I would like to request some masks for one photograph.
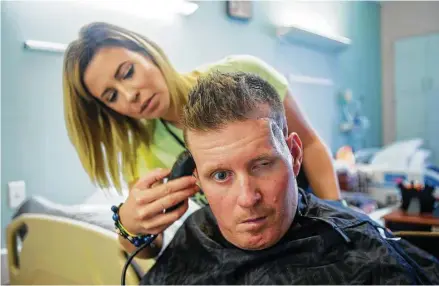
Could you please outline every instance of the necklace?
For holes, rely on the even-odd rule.
[[[204,194],[202,190],[199,190],[201,191],[192,196],[192,199],[200,206],[204,206],[208,205],[207,199],[206,199]],[[172,131],[163,119],[160,119],[160,120],[165,127],[166,129],[179,144],[179,145],[185,149],[187,149],[185,143],[173,132]]]
[[[167,124],[163,119],[160,119],[160,120],[165,127],[166,129],[174,138],[179,144],[179,145],[185,149],[186,149],[186,147],[183,141],[173,132],[172,131]]]

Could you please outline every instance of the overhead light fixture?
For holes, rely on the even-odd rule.
[[[178,10],[180,14],[187,16],[192,14],[197,10],[199,6],[196,3],[187,1],[182,1]]]
[[[145,19],[170,20],[176,15],[180,14],[181,15],[187,16],[194,13],[198,8],[198,4],[185,0],[108,0],[89,0],[82,2],[88,5],[96,8],[100,10],[103,10],[119,12]]]

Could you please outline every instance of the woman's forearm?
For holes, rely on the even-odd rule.
[[[326,147],[325,147],[321,141],[316,139],[315,141],[304,148],[304,158],[302,166],[303,166],[312,189],[316,196],[322,199],[337,200],[341,198],[340,195],[338,182],[332,162],[330,154]]]

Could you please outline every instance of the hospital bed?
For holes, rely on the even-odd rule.
[[[120,285],[121,274],[128,255],[120,246],[111,219],[111,213],[108,205],[94,206],[90,205],[74,206],[66,206],[58,205],[39,197],[33,197],[28,200],[19,208],[12,221],[7,228],[7,241],[9,282],[13,285],[71,285],[75,284],[84,285]],[[127,285],[138,285],[141,278],[155,262],[151,259],[147,260],[135,259],[128,269],[126,279]]]
[[[94,195],[82,204],[70,206],[55,203],[42,197],[35,196],[28,199],[18,208],[7,228],[7,243],[9,276],[10,284],[19,285],[29,284],[52,285],[70,285],[74,284],[91,285],[120,285],[123,268],[129,255],[120,247],[112,218],[111,205],[120,203],[125,198],[119,196],[107,198],[102,190],[98,190]],[[135,258],[128,269],[126,280],[127,285],[134,284],[138,285],[139,281],[153,265],[156,260]],[[164,231],[163,248],[167,247],[178,229],[190,214],[200,208],[196,203],[189,201],[189,208],[180,220],[175,222]]]

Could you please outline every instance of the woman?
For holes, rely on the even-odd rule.
[[[120,222],[129,233],[159,234],[155,249],[148,248],[139,256],[152,257],[160,250],[163,238],[161,233],[188,210],[188,198],[193,196],[199,204],[205,203],[193,177],[186,177],[157,185],[168,173],[177,156],[185,149],[180,122],[180,116],[190,90],[199,76],[212,70],[229,71],[240,71],[256,73],[274,86],[283,100],[289,127],[299,134],[304,146],[304,168],[311,186],[316,195],[325,199],[339,199],[339,192],[330,156],[322,142],[305,120],[288,89],[288,83],[284,77],[259,59],[249,56],[232,56],[197,69],[187,74],[180,74],[172,67],[163,51],[152,41],[136,33],[105,23],[93,23],[82,28],[78,39],[70,44],[65,55],[63,73],[65,115],[68,134],[79,155],[81,161],[91,180],[103,188],[114,186],[121,190],[121,174],[130,187],[128,198],[119,211]],[[185,200],[185,204],[174,211],[163,214],[162,210],[172,206],[172,202]],[[126,240],[121,238],[121,242],[128,252],[135,248]]]

